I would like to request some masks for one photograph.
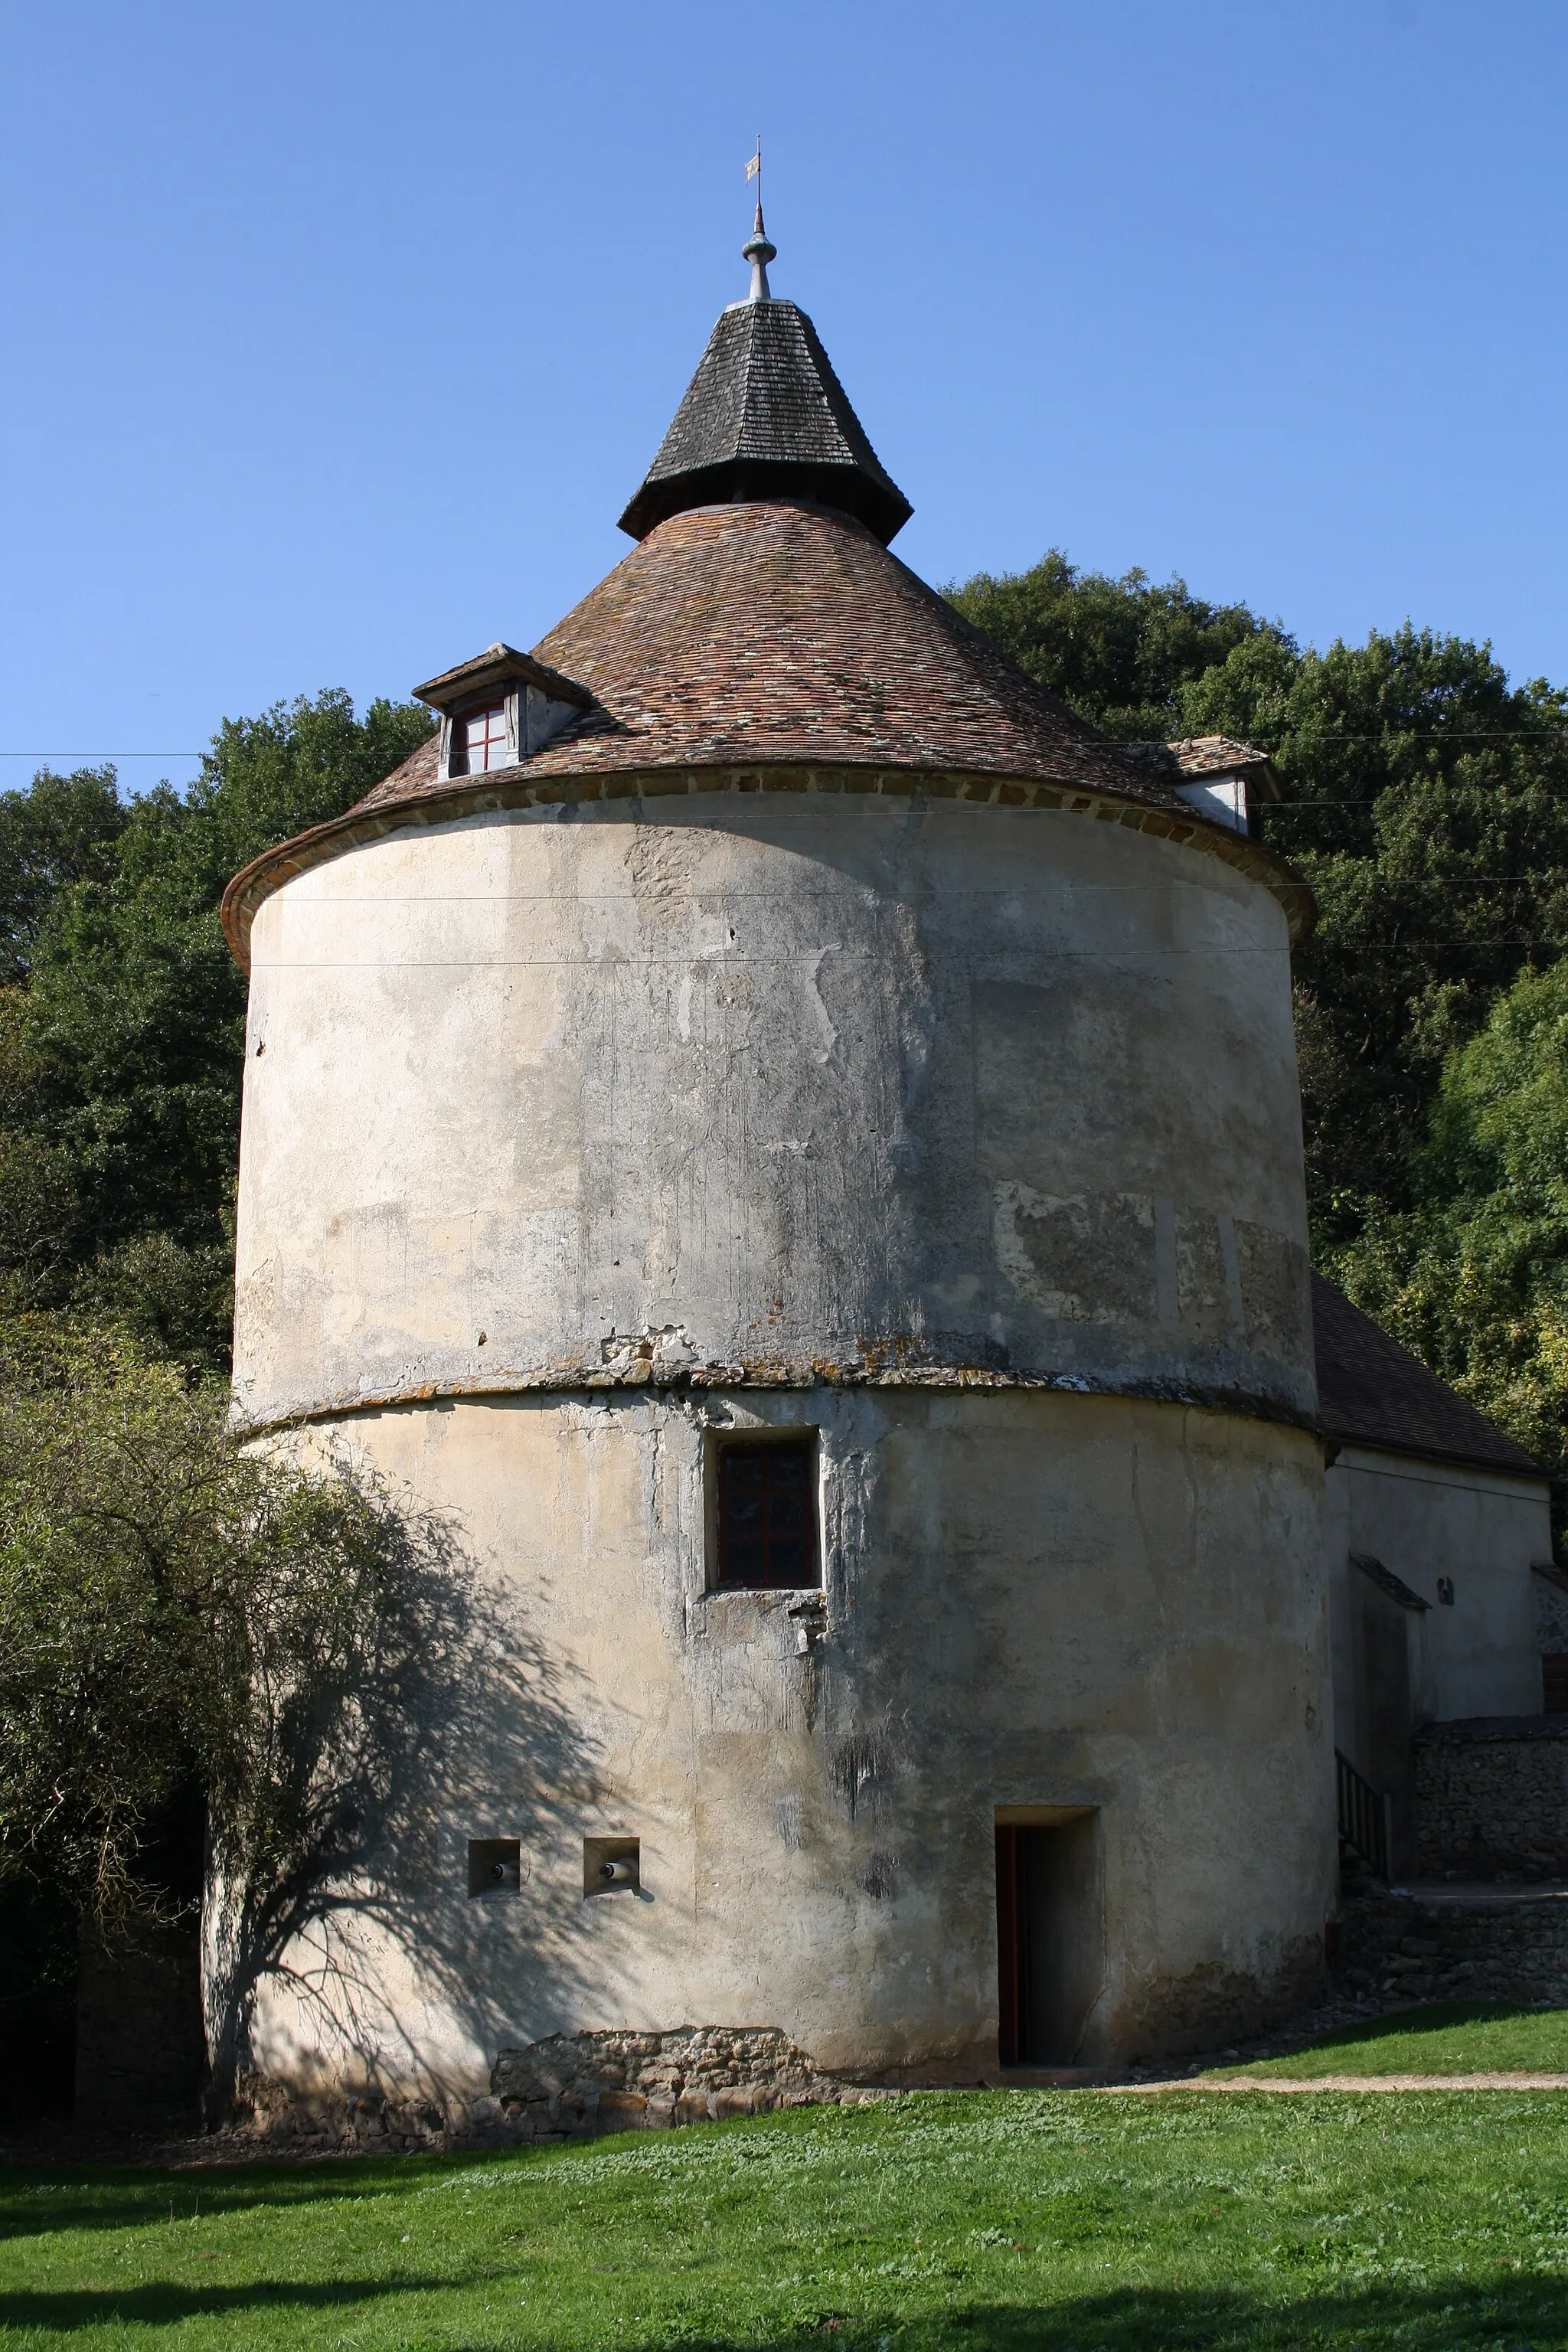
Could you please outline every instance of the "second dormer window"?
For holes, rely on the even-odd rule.
[[[452,774],[477,774],[511,764],[514,756],[509,750],[505,701],[463,714],[453,721]]]

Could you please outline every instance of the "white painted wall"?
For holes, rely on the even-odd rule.
[[[1201,814],[1244,835],[1248,829],[1246,783],[1241,778],[1217,777],[1186,782],[1174,787],[1177,796]]]
[[[1336,1737],[1341,1747],[1372,1779],[1366,1726],[1357,1726],[1359,1667],[1354,1647],[1356,1576],[1349,1563],[1351,1552],[1371,1553],[1432,1605],[1409,1616],[1411,1696],[1415,1723],[1539,1712],[1541,1673],[1531,1565],[1552,1558],[1547,1484],[1362,1448],[1344,1447],[1325,1476],[1325,1559],[1333,1624]],[[1439,1603],[1438,1578],[1452,1580],[1454,1604]]]

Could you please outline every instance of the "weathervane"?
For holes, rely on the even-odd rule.
[[[743,257],[752,262],[752,281],[749,299],[754,303],[772,299],[765,266],[776,257],[776,249],[767,238],[763,222],[762,197],[762,150],[759,131],[754,155],[745,164],[745,177],[748,184],[754,178],[757,183],[757,199],[753,234],[742,249]]]

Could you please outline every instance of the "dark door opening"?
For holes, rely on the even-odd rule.
[[[1103,1937],[1096,1812],[1089,1811],[1053,1822],[997,1821],[995,1834],[1000,2011],[999,2053],[1003,2067],[1062,2067],[1076,2064],[1087,2021],[1100,1987]]]

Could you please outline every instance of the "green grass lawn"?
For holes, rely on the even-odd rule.
[[[1295,2054],[1213,2071],[1223,2079],[1279,2076],[1300,2079],[1329,2074],[1447,2074],[1506,2071],[1568,2074],[1568,2009],[1532,2011],[1505,2004],[1446,2002],[1428,2004],[1342,2031]]]
[[[920,2095],[873,2109],[824,2109],[535,2152],[174,2172],[123,2168],[0,2177],[0,2340],[8,2347],[403,2347],[752,2346],[1090,2347],[1444,2347],[1568,2348],[1568,2093],[1309,2094],[1285,2099],[1173,2091],[1148,2097],[1048,2093]]]

